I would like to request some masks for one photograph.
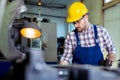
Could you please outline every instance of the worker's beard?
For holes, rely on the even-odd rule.
[[[80,28],[82,27],[78,27],[76,28],[78,32],[81,32],[86,31],[87,27],[88,26],[83,26],[85,27]]]

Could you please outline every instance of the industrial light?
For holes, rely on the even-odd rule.
[[[33,23],[26,23],[24,27],[20,30],[21,35],[26,38],[32,38],[30,39],[34,38],[38,38],[41,37],[42,33],[40,27],[39,27]]]
[[[38,6],[41,6],[42,4],[41,0],[38,1]]]

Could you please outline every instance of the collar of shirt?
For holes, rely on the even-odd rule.
[[[86,31],[79,32],[83,34],[84,34],[88,32],[93,29],[93,25],[91,24],[90,24]]]

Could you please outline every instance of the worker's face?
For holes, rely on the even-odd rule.
[[[88,21],[88,15],[83,16],[80,20],[79,20],[75,22],[73,22],[74,25],[78,32],[79,31],[80,32],[86,30]]]

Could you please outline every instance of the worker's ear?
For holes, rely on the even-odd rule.
[[[84,17],[85,21],[88,21],[89,17],[90,16],[86,15]]]
[[[84,16],[86,20],[87,19],[90,17],[87,15]]]

